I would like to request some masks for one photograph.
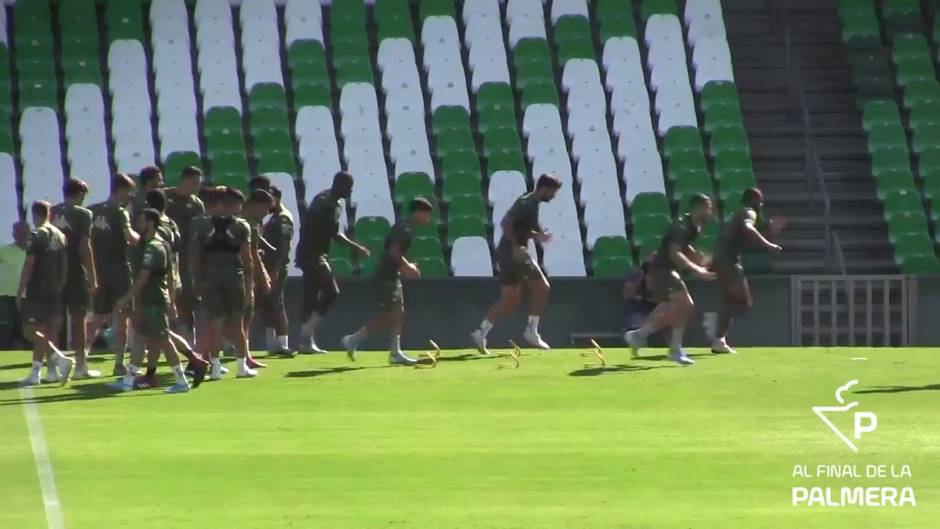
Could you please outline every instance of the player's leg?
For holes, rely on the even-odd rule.
[[[159,335],[156,339],[152,341],[156,350],[163,352],[164,356],[174,375],[175,383],[167,389],[166,393],[184,393],[190,391],[190,385],[185,375],[176,346],[169,330],[169,322],[164,308],[154,308],[151,314],[154,334]],[[163,326],[157,333],[157,325]],[[162,309],[162,323],[159,315]]]
[[[62,311],[57,311],[50,315],[48,322],[48,331],[45,333],[54,343],[61,335],[64,323],[64,315]],[[47,382],[59,382],[59,377],[56,365],[56,359],[51,355],[45,356],[46,376],[44,380]]]
[[[386,326],[390,335],[389,360],[390,364],[397,365],[415,365],[417,361],[405,354],[401,349],[400,343],[404,319],[404,299],[403,288],[401,282],[397,280],[391,301],[386,312]]]
[[[253,320],[255,305],[245,303],[243,306],[244,308],[241,319],[243,328],[243,334],[250,343],[251,329],[251,324]],[[250,369],[267,368],[267,365],[253,358],[249,347],[246,353],[246,364]],[[257,289],[253,298],[256,301],[259,297],[259,293]]]
[[[288,324],[283,295],[283,280],[280,286],[270,292],[262,300],[262,311],[266,329],[266,338],[268,342],[268,353],[291,358],[295,353],[289,348],[288,333]]]
[[[235,347],[235,353],[238,364],[237,378],[249,378],[257,376],[257,371],[248,365],[248,355],[249,351],[248,338],[245,333],[245,329],[240,316],[233,316],[226,320],[223,326],[224,334]]]
[[[694,363],[681,350],[681,346],[685,325],[694,310],[694,304],[684,283],[676,271],[654,268],[652,272],[654,299],[659,303],[639,329],[627,332],[624,337],[635,355],[646,343],[647,337],[667,327],[672,327],[672,334],[670,340],[670,348],[673,358],[683,364]]]
[[[718,354],[736,354],[735,350],[728,345],[727,336],[734,318],[747,312],[752,305],[752,299],[747,279],[740,267],[736,266],[732,269],[719,271],[717,280],[721,291],[721,306],[717,321],[714,338],[711,348],[712,352]]]
[[[315,334],[318,326],[333,304],[337,301],[339,294],[339,287],[333,274],[329,262],[323,258],[309,274],[305,272],[304,277],[304,299],[306,320],[301,329],[301,344],[300,353],[305,354],[321,354],[326,352],[316,344]]]
[[[51,327],[48,322],[51,320],[51,317],[37,323],[33,332],[34,338],[34,359],[37,354],[37,346],[39,356],[51,359],[54,364],[58,377],[57,381],[64,386],[71,378],[74,366],[74,361],[63,354],[56,346],[52,340],[50,331]]]
[[[478,328],[471,333],[471,338],[480,353],[485,355],[489,353],[487,346],[488,333],[492,330],[496,322],[506,317],[516,310],[521,301],[521,287],[523,280],[523,269],[512,257],[511,249],[500,246],[497,250],[496,256],[499,269],[499,277],[501,285],[501,291],[500,298],[489,308],[485,317]]]
[[[550,285],[545,275],[535,262],[530,262],[527,274],[527,281],[530,291],[530,307],[528,321],[523,336],[531,345],[543,350],[547,350],[551,348],[541,337],[538,328],[541,316],[548,301],[550,292]]]
[[[28,386],[39,385],[41,382],[41,371],[45,357],[45,350],[41,342],[36,323],[32,318],[24,305],[24,320],[22,332],[23,336],[32,346],[32,363],[30,371],[26,378],[19,381],[20,386]]]
[[[173,343],[177,352],[187,359],[189,366],[183,371],[192,373],[194,380],[194,387],[198,387],[206,377],[209,366],[209,362],[199,355],[185,338],[172,330],[168,330],[168,337]]]

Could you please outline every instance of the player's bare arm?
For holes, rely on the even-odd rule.
[[[346,234],[341,231],[337,231],[333,239],[351,248],[360,254],[360,255],[368,257],[370,254],[370,250],[364,246],[353,240],[349,238]]]
[[[24,299],[27,293],[27,288],[32,276],[35,266],[35,255],[28,254],[25,259],[21,273],[20,282],[17,289],[17,295],[16,302],[18,307],[21,307]]]
[[[133,301],[139,299],[140,296],[151,275],[151,271],[146,268],[142,268],[139,273],[132,286],[130,291],[118,302],[118,305],[122,311],[127,310]]]
[[[405,277],[412,278],[417,278],[421,277],[420,269],[413,263],[406,259],[398,243],[392,243],[389,249],[389,254],[396,263],[397,261],[399,269]]]
[[[782,251],[782,247],[779,245],[768,240],[756,227],[757,214],[752,211],[748,211],[744,224],[745,230],[749,233],[751,237],[767,250],[776,251]]]
[[[201,258],[200,245],[197,237],[192,237],[189,243],[189,271],[190,275],[189,279],[192,283],[193,288],[195,292],[198,292],[198,286],[195,279],[199,277],[200,268],[201,264],[200,260]]]
[[[249,305],[254,305],[254,262],[252,248],[251,244],[246,241],[241,245],[240,254],[241,263],[244,269],[244,277],[246,293],[246,299]]]
[[[689,271],[704,280],[711,280],[715,279],[715,275],[705,268],[692,261],[686,254],[683,247],[676,243],[669,244],[669,254],[671,261],[677,265],[680,269]]]
[[[93,250],[90,237],[85,236],[82,239],[80,247],[81,256],[83,264],[88,273],[88,288],[94,293],[98,288],[98,283]]]

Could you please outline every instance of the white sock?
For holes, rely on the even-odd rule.
[[[390,350],[393,353],[401,353],[400,342],[400,335],[392,335],[391,339]]]
[[[276,336],[276,343],[279,348],[283,350],[287,350],[289,348],[288,335]]]
[[[210,362],[212,369],[217,370],[222,366],[218,357],[210,358]]]
[[[534,332],[538,333],[538,329],[540,318],[540,316],[529,315],[528,320],[528,328]]]
[[[485,338],[494,327],[493,323],[486,319],[484,319],[480,325],[479,329]]]
[[[680,326],[674,326],[671,331],[670,350],[673,352],[677,352],[681,351],[682,345],[682,341],[684,333],[684,327]]]
[[[321,318],[318,312],[313,312],[308,319],[302,326],[302,333],[306,336],[313,337],[314,334]]]
[[[179,363],[173,367],[173,372],[176,378],[176,382],[180,384],[188,382],[186,378],[184,373],[183,368]]]
[[[57,360],[67,359],[67,358],[61,351],[54,347],[53,348],[53,357]]]
[[[247,357],[243,357],[238,360],[239,368],[239,370],[243,372],[248,370],[247,361]]]
[[[655,332],[650,322],[648,322],[643,324],[640,328],[635,331],[638,336],[645,339],[651,334]]]
[[[352,335],[352,341],[357,344],[368,337],[368,332],[366,327],[364,327]]]
[[[277,342],[276,332],[274,328],[269,327],[265,329],[266,343],[266,347],[268,351],[272,351],[276,348]]]
[[[42,367],[42,362],[37,361],[33,361],[29,377],[34,378],[38,378],[40,374]]]

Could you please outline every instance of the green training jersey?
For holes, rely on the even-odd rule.
[[[34,299],[56,295],[61,287],[67,267],[67,243],[65,235],[56,227],[48,223],[32,232],[28,241],[26,251],[26,256],[33,256],[35,260],[30,280],[27,286],[27,297]]]
[[[191,239],[191,225],[194,219],[205,215],[205,208],[203,202],[197,196],[193,195],[186,196],[177,192],[175,188],[166,189],[166,205],[165,214],[175,222],[178,228],[180,236],[180,240],[187,242]],[[179,252],[180,260],[185,263],[188,257],[188,244],[180,244]]]
[[[525,246],[532,237],[532,232],[540,229],[539,218],[539,209],[540,201],[533,191],[523,195],[517,199],[509,209],[504,218],[504,228],[507,224],[510,231],[511,230],[516,242],[520,246]],[[505,232],[501,237],[500,245],[505,244],[512,244],[509,238]]]
[[[739,264],[741,252],[749,242],[749,235],[746,229],[747,222],[752,221],[756,224],[758,216],[757,211],[752,208],[744,208],[734,214],[730,220],[725,223],[719,236],[713,261],[722,264]]]
[[[172,262],[168,243],[158,236],[144,244],[140,244],[144,249],[141,264],[141,269],[150,271],[150,276],[141,293],[141,305],[146,306],[152,306],[165,307],[169,305],[170,300],[168,279],[172,271]]]
[[[344,212],[340,200],[334,196],[331,190],[324,190],[316,195],[307,209],[302,222],[300,238],[296,252],[296,261],[300,267],[308,266],[316,266],[321,256],[329,255],[330,244],[336,237],[339,231],[341,217]]]
[[[672,244],[676,244],[683,250],[694,242],[700,233],[702,229],[694,224],[690,215],[686,214],[676,219],[661,240],[660,246],[652,262],[653,266],[661,268],[677,270],[678,266],[669,255],[669,249]]]
[[[381,280],[396,280],[400,278],[400,273],[399,262],[392,257],[389,251],[393,244],[397,244],[402,254],[406,255],[412,242],[414,230],[412,225],[408,222],[398,222],[390,231],[385,240],[383,250],[376,272],[376,279]]]
[[[263,253],[265,266],[270,270],[286,268],[290,261],[291,246],[294,230],[294,223],[293,218],[289,211],[284,208],[273,214],[263,228],[262,233],[265,240],[275,249]]]
[[[216,215],[211,217],[207,217],[205,222],[194,222],[191,227],[195,230],[193,236],[198,242],[201,253],[201,274],[204,278],[209,274],[219,271],[243,273],[244,269],[240,256],[241,247],[245,244],[250,242],[252,229],[244,219],[228,215]]]
[[[87,272],[81,257],[81,242],[83,238],[91,238],[92,213],[90,210],[80,206],[61,203],[51,209],[51,223],[59,229],[66,237],[69,277],[83,281]]]
[[[127,243],[125,233],[130,230],[130,217],[125,207],[115,202],[106,201],[93,205],[89,208],[93,215],[91,236],[96,268],[100,276],[105,276],[111,272],[128,268]]]

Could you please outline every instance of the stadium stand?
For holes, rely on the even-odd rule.
[[[735,17],[761,12],[734,1],[730,17],[719,0],[462,0],[305,1],[301,0],[78,0],[71,2],[19,1],[0,11],[15,31],[0,23],[2,109],[9,117],[0,133],[0,183],[23,190],[3,215],[14,219],[28,201],[44,197],[57,201],[61,180],[71,174],[88,180],[96,201],[104,196],[111,171],[137,173],[142,166],[161,163],[171,185],[185,165],[199,165],[215,183],[244,187],[251,174],[269,174],[288,190],[285,202],[298,219],[305,204],[342,168],[354,173],[358,181],[343,224],[376,249],[411,197],[426,196],[438,204],[434,226],[420,233],[412,253],[430,275],[484,276],[493,274],[492,250],[502,234],[501,219],[508,207],[543,172],[555,173],[565,184],[554,201],[542,207],[542,222],[555,236],[551,244],[533,250],[550,276],[619,276],[654,251],[661,235],[694,192],[713,196],[723,219],[738,209],[740,192],[758,181],[732,54]],[[939,92],[931,49],[940,31],[904,2],[840,0],[837,14],[859,99],[873,179],[897,265],[909,273],[940,271],[934,250],[940,181]],[[375,258],[360,261],[337,247],[330,254],[340,275],[371,273]],[[701,244],[711,248],[718,224],[709,226]]]

